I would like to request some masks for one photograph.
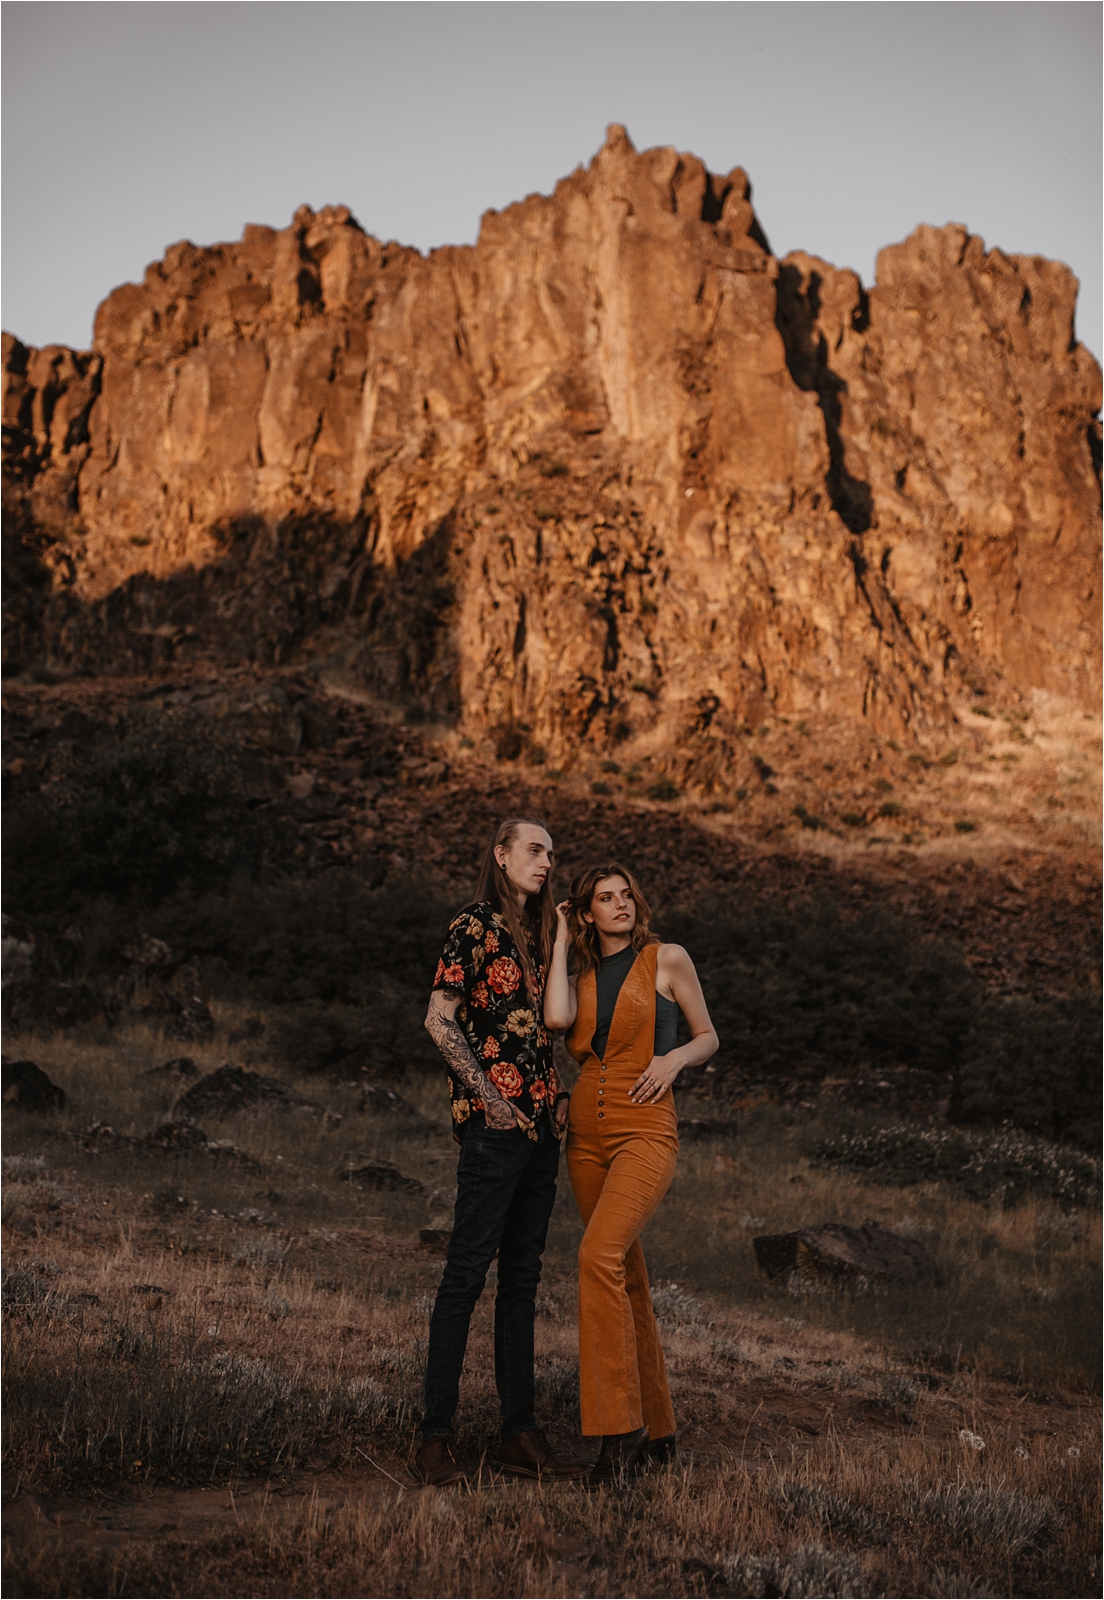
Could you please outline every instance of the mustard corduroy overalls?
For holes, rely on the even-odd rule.
[[[596,1025],[596,977],[592,970],[577,981],[577,1018],[566,1045],[583,1070],[571,1095],[567,1150],[569,1177],[586,1228],[579,1253],[579,1316],[581,1426],[587,1436],[626,1433],[647,1425],[652,1440],[674,1434],[675,1421],[639,1232],[658,1207],[672,1180],[678,1152],[677,1119],[671,1090],[654,1105],[634,1105],[628,1098],[630,1088],[654,1057],[655,985],[658,944],[640,951],[620,989],[603,1060],[590,1048]]]

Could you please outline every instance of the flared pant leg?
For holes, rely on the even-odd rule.
[[[608,1158],[598,1139],[571,1133],[567,1153],[570,1180],[586,1229],[579,1253],[580,1404],[582,1433],[588,1436],[625,1433],[646,1425],[652,1438],[666,1437],[675,1431],[674,1414],[639,1232],[659,1205],[673,1178],[677,1155],[676,1142],[643,1136],[618,1142],[615,1153]]]

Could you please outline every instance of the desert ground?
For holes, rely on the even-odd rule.
[[[383,1110],[360,1088],[284,1078],[285,1088],[323,1105],[204,1117],[205,1144],[144,1143],[143,1134],[172,1118],[180,1082],[161,1070],[167,1044],[148,1024],[133,1023],[112,1036],[18,1041],[71,1095],[64,1113],[24,1120],[5,1146],[8,1593],[31,1595],[1091,1595],[1097,1586],[1098,1445],[1094,1309],[1099,1250],[1093,1200],[972,1198],[945,1180],[903,1184],[815,1157],[832,1119],[763,1105],[743,1117],[740,1134],[688,1140],[673,1191],[645,1236],[679,1415],[679,1459],[622,1491],[509,1481],[492,1467],[496,1404],[490,1374],[490,1293],[479,1306],[463,1398],[458,1451],[474,1477],[459,1490],[421,1490],[409,1475],[428,1316],[442,1261],[433,1233],[447,1223],[454,1157],[438,1083],[401,1084],[403,1105]],[[921,1286],[836,1288],[811,1276],[772,1285],[757,1274],[750,1237],[802,1226],[812,1217],[858,1224],[869,1218],[930,1248],[939,1276]],[[556,1444],[579,1451],[573,1262],[580,1227],[568,1192],[560,1193],[538,1309],[539,1412]],[[216,1068],[226,1050],[220,1042],[190,1047],[197,1072]],[[242,1020],[219,1010],[220,1031]],[[1092,1164],[1071,1162],[1075,1184]]]
[[[697,806],[629,772],[562,775],[487,761],[431,727],[388,721],[337,683],[309,687],[325,731],[291,756],[269,744],[245,802],[269,855],[260,873],[184,878],[113,894],[81,863],[36,830],[61,786],[67,828],[146,827],[157,799],[86,822],[78,775],[165,737],[218,727],[206,682],[12,685],[5,770],[20,845],[44,897],[8,921],[7,1062],[32,1061],[67,1097],[56,1110],[5,1103],[5,1578],[9,1595],[1068,1596],[1099,1592],[1099,1177],[1082,1033],[1098,994],[1092,725],[1049,728],[978,717],[969,741],[917,760],[888,746],[843,758],[783,719],[753,736],[768,774],[744,797]],[[418,1022],[443,917],[466,896],[486,825],[505,808],[543,811],[564,841],[565,872],[597,848],[628,854],[661,889],[660,924],[696,954],[723,1039],[721,1053],[679,1092],[683,1150],[675,1186],[644,1236],[679,1417],[679,1458],[619,1491],[512,1481],[493,1469],[496,1404],[489,1372],[492,1280],[475,1317],[457,1449],[472,1478],[454,1491],[423,1490],[410,1475],[428,1319],[450,1220],[455,1161],[443,1078]],[[540,1417],[558,1446],[594,1453],[578,1433],[573,1260],[580,1227],[564,1176],[544,1265],[537,1342]],[[753,1239],[827,1224],[876,1224],[922,1247],[928,1269],[911,1283],[803,1269],[769,1280],[758,1269]],[[262,729],[273,678],[232,686]]]

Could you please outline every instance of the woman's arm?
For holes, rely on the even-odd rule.
[[[630,1090],[630,1099],[637,1104],[647,1104],[658,1100],[672,1086],[680,1071],[687,1067],[702,1065],[716,1052],[719,1042],[712,1025],[693,961],[682,946],[665,944],[660,947],[657,964],[657,985],[662,990],[669,989],[685,1018],[692,1036],[688,1043],[677,1047],[663,1056],[656,1056]]]
[[[544,1024],[550,1030],[565,1030],[571,1028],[575,1021],[577,1012],[577,998],[575,986],[568,977],[567,960],[569,944],[569,926],[566,913],[567,901],[557,906],[557,931],[545,987],[544,1012]]]

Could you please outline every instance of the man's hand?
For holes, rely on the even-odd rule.
[[[493,1128],[509,1131],[517,1127],[524,1131],[528,1132],[534,1128],[534,1123],[517,1107],[502,1099],[485,1101],[485,1114],[487,1125]]]
[[[554,1113],[556,1123],[561,1130],[567,1127],[569,1112],[569,1097],[565,1095],[556,1100]]]
[[[531,1139],[538,1139],[535,1123],[518,1108],[502,1097],[497,1087],[476,1060],[456,1019],[456,1013],[462,997],[456,992],[433,991],[425,1025],[451,1069],[468,1090],[470,1095],[483,1101],[486,1126],[504,1131],[520,1128]]]

